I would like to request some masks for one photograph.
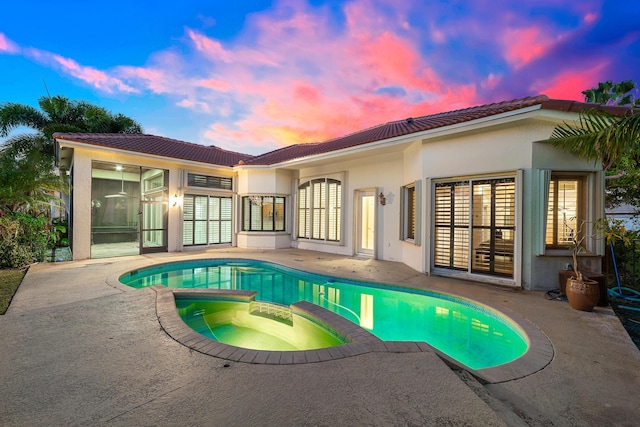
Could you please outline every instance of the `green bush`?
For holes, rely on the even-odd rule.
[[[39,262],[43,261],[47,253],[51,238],[51,234],[49,220],[45,217],[35,217],[18,213],[13,213],[0,218],[0,268],[17,268],[25,266],[34,262]]]

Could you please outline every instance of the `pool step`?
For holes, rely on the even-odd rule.
[[[252,315],[256,315],[271,318],[271,319],[281,321],[288,324],[293,324],[293,315],[291,310],[289,307],[277,304],[260,301],[250,301],[249,313]]]

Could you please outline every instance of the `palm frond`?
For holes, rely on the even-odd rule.
[[[579,120],[573,123],[563,123],[555,128],[549,140],[550,143],[564,151],[573,153],[588,160],[601,160],[606,171],[618,159],[624,155],[640,152],[640,115],[634,114],[622,117],[613,115],[601,110],[586,110],[580,113]]]
[[[53,150],[52,141],[41,133],[31,134],[24,133],[12,136],[4,142],[0,151],[0,156],[4,159],[14,159],[18,160],[27,157],[33,158],[37,154],[39,159],[43,155],[53,159]]]
[[[40,131],[48,122],[48,118],[39,111],[31,106],[14,103],[4,103],[0,105],[0,136],[5,137],[14,129],[21,126],[29,127]]]

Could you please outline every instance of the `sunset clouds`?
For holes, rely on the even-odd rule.
[[[287,144],[323,141],[387,121],[543,93],[553,97],[581,100],[581,91],[603,80],[640,79],[639,64],[640,32],[620,24],[621,34],[606,26],[607,18],[601,2],[544,1],[515,7],[508,1],[432,4],[427,7],[412,1],[359,0],[315,6],[303,1],[285,0],[246,15],[232,32],[223,29],[220,18],[203,3],[191,22],[172,28],[172,35],[154,42],[161,48],[137,50],[136,56],[123,59],[115,48],[107,59],[63,46],[56,50],[22,42],[10,32],[0,32],[0,61],[10,54],[56,71],[74,85],[102,97],[121,101],[118,111],[138,119],[136,113],[122,110],[134,102],[144,126],[167,136],[244,152],[264,152]],[[138,107],[148,100],[148,110]],[[187,137],[179,135],[188,127]],[[155,119],[151,109],[158,109]]]

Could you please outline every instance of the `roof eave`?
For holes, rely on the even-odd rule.
[[[424,140],[482,128],[489,126],[496,121],[505,122],[525,119],[526,117],[518,117],[541,109],[541,104],[531,106],[481,118],[445,126],[416,132],[385,139],[370,142],[344,148],[283,161],[275,163],[263,165],[244,165],[238,166],[238,168],[251,167],[266,169],[278,167],[283,168],[289,168],[299,166],[305,163],[327,160],[343,155],[373,150],[382,146],[387,147],[411,143],[417,140]]]
[[[159,160],[170,161],[174,161],[189,164],[196,166],[214,167],[224,169],[233,170],[234,165],[223,165],[207,162],[201,162],[189,159],[185,159],[178,157],[148,153],[142,151],[138,151],[113,147],[84,141],[77,141],[54,137],[54,143],[58,145],[60,140],[66,144],[58,146],[61,148],[65,147],[74,148],[83,148],[87,149],[89,145],[93,149],[97,149],[103,151],[115,151],[124,154],[140,156]]]

